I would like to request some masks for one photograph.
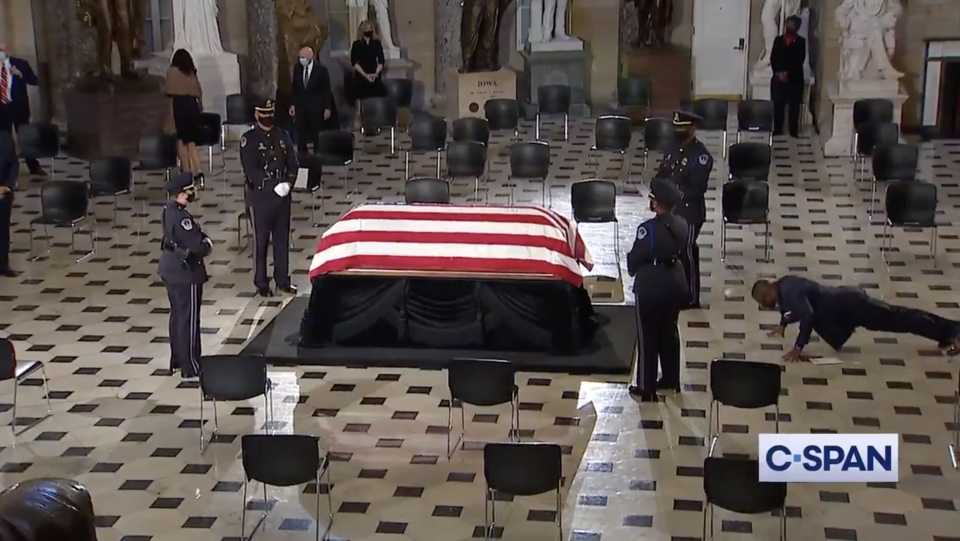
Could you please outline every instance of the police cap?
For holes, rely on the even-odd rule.
[[[677,205],[682,199],[682,193],[674,183],[663,177],[652,179],[650,186],[650,198],[657,202],[669,206]]]
[[[255,103],[254,108],[256,112],[262,114],[271,115],[275,113],[275,100],[271,98],[266,98],[260,100]]]
[[[691,112],[679,110],[674,112],[673,121],[673,125],[679,128],[683,128],[688,129],[697,126],[703,118]]]
[[[167,194],[175,195],[188,190],[194,188],[194,178],[191,172],[182,172],[168,180],[166,187]]]

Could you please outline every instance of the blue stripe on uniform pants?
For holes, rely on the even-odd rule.
[[[190,327],[189,334],[189,359],[192,369],[192,375],[199,375],[200,368],[199,363],[199,358],[201,354],[200,310],[202,305],[202,284],[192,284],[190,287],[190,310],[191,310],[189,323]]]
[[[635,306],[636,334],[637,335],[636,346],[635,385],[642,390],[652,390],[652,386],[649,386],[651,375],[646,373],[644,358],[644,336],[640,305],[638,302]],[[656,374],[651,376],[655,378]]]
[[[699,303],[699,285],[697,280],[699,273],[698,254],[695,249],[697,241],[698,232],[696,226],[688,232],[687,257],[690,265],[688,281],[691,302],[695,303]]]

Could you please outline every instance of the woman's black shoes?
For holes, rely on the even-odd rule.
[[[628,391],[633,397],[638,398],[642,402],[652,403],[661,401],[659,397],[655,391],[649,391],[643,390],[638,387],[632,386],[628,387]]]

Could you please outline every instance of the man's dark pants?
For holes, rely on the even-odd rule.
[[[308,154],[308,144],[312,145],[313,153],[319,153],[319,134],[321,122],[310,112],[304,111],[303,115],[299,113],[295,119],[298,153],[302,156]]]
[[[18,132],[20,127],[28,123],[28,120],[18,119],[13,118],[21,115],[13,115],[9,105],[4,105],[0,104],[0,130],[12,133],[15,128]],[[30,173],[34,174],[43,171],[37,159],[24,159]]]
[[[688,240],[688,245],[685,253],[681,259],[688,283],[690,294],[690,305],[696,307],[700,305],[700,293],[701,285],[698,238],[706,218],[706,208],[703,200],[694,200],[684,203],[678,207],[676,213],[687,221],[689,227]]]
[[[800,114],[804,89],[804,85],[772,81],[771,86],[771,97],[774,107],[774,135],[782,134],[785,117],[788,123],[789,134],[794,137],[798,137],[800,124]]]
[[[286,288],[290,286],[289,260],[289,250],[291,219],[291,197],[278,197],[272,191],[253,194],[248,193],[246,199],[253,235],[254,283],[258,289],[269,289],[269,279],[267,273],[267,251],[272,240],[273,246],[274,280],[276,288]]]
[[[10,269],[9,260],[10,238],[10,229],[14,196],[12,191],[0,199],[0,271],[6,271]]]

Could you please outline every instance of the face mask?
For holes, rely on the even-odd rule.
[[[4,52],[0,52],[0,62],[6,61],[9,57],[8,53]]]
[[[260,116],[257,120],[260,125],[266,128],[271,128],[274,124],[274,116]]]
[[[367,31],[363,33],[363,36],[368,39],[372,38],[373,36],[373,32],[371,31]]]
[[[197,197],[196,193],[191,191],[192,192],[187,192],[187,196],[186,199],[188,203],[191,203],[196,201]]]
[[[656,210],[656,204],[654,199],[649,199],[649,209],[651,212],[655,212]]]
[[[310,59],[301,57],[299,60],[300,64],[304,67],[308,66],[310,63]]]

